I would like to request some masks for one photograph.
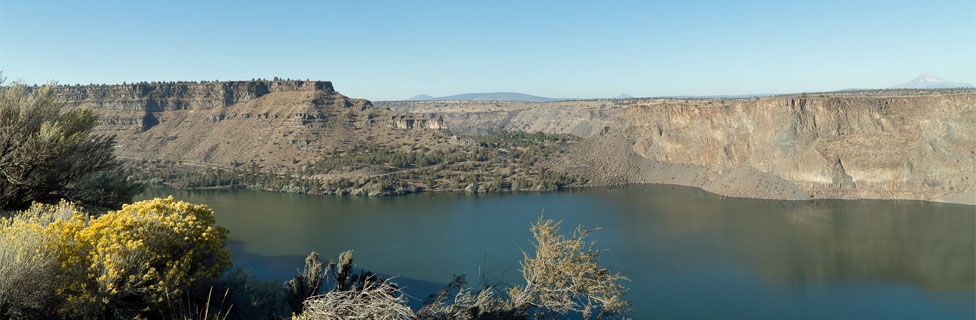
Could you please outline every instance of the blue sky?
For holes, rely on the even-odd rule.
[[[578,1],[445,1],[441,2],[325,1],[22,1],[0,0],[0,68],[8,79],[34,83],[113,83],[160,80],[233,80],[280,77],[333,81],[336,88],[347,96],[377,100],[404,99],[422,93],[439,96],[468,92],[514,91],[552,97],[609,97],[624,93],[641,96],[775,93],[889,87],[928,72],[947,80],[976,83],[976,1]]]

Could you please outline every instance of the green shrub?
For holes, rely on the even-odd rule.
[[[74,109],[62,112],[62,103],[51,96],[50,87],[37,88],[15,85],[0,88],[0,210],[23,210],[35,202],[54,204],[63,199],[69,199],[88,207],[117,208],[141,191],[141,185],[129,182],[125,176],[117,173],[120,165],[113,154],[114,141],[112,137],[91,134],[98,118],[90,109]]]
[[[318,253],[312,252],[306,257],[304,269],[293,279],[286,282],[285,287],[287,291],[287,303],[295,313],[301,313],[304,301],[310,297],[319,294],[323,284],[324,284],[327,271],[324,264],[319,258]]]

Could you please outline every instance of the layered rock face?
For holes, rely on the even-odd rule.
[[[949,90],[881,90],[827,93],[811,97],[805,95],[742,99],[643,99],[566,101],[543,103],[488,101],[453,101],[385,102],[379,103],[399,110],[443,116],[452,129],[468,133],[490,133],[501,129],[568,133],[586,137],[563,161],[550,164],[555,168],[585,175],[597,186],[630,183],[664,183],[697,186],[722,195],[780,199],[843,198],[922,199],[976,204],[976,89],[953,89]]]
[[[415,130],[399,130],[397,119],[416,116],[374,107],[368,100],[349,98],[335,91],[330,82],[312,81],[238,81],[232,82],[140,84],[124,85],[57,87],[53,93],[63,99],[68,107],[89,107],[99,114],[100,123],[95,133],[116,136],[118,154],[124,158],[178,161],[186,163],[225,167],[247,164],[267,169],[297,167],[318,160],[324,151],[383,137],[408,137],[411,141],[432,133],[421,131],[444,124],[432,121],[427,125],[415,125]]]
[[[406,111],[430,117],[441,118],[453,132],[472,135],[490,134],[502,130],[520,130],[530,132],[541,131],[549,133],[571,134],[585,137],[597,133],[610,123],[616,114],[623,110],[624,101],[602,100],[580,100],[542,103],[510,101],[379,101],[374,103],[378,106],[400,111]]]
[[[64,101],[71,107],[89,107],[95,109],[156,112],[182,110],[203,110],[229,106],[239,102],[247,101],[271,93],[297,91],[312,91],[335,92],[330,81],[285,81],[255,80],[253,81],[147,83],[121,85],[71,86],[54,87],[53,94]]]
[[[891,97],[778,97],[727,101],[715,100],[664,100],[630,106],[618,117],[613,131],[593,140],[608,139],[617,133],[641,160],[630,175],[621,179],[630,182],[657,182],[696,185],[717,193],[735,196],[794,199],[821,198],[936,199],[944,195],[961,194],[976,189],[976,93],[935,96]]]
[[[437,116],[428,118],[411,115],[396,115],[391,118],[393,127],[400,129],[436,129],[434,130],[448,129],[442,117]]]
[[[573,134],[588,137],[550,168],[582,174],[595,185],[634,183],[665,183],[697,186],[722,195],[782,199],[845,198],[924,199],[976,204],[976,90],[903,92],[879,91],[868,94],[826,94],[816,97],[790,96],[744,99],[640,99],[573,101],[538,103],[490,101],[437,101],[380,103],[395,110],[374,107],[369,101],[345,97],[334,90],[330,82],[304,81],[244,81],[236,82],[134,84],[106,86],[65,86],[52,91],[70,107],[91,107],[100,115],[99,133],[117,136],[119,154],[124,157],[185,161],[225,166],[251,163],[263,168],[296,168],[319,159],[322,152],[360,143],[419,143],[447,140],[446,126],[460,133],[490,133],[501,129]]]

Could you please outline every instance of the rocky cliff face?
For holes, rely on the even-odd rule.
[[[632,183],[665,183],[697,186],[722,195],[784,199],[837,198],[884,198],[941,200],[976,204],[976,90],[934,91],[873,91],[868,94],[846,93],[742,99],[645,99],[566,101],[547,103],[456,101],[391,102],[379,104],[395,109],[375,108],[369,101],[345,97],[334,90],[330,82],[300,81],[242,81],[236,82],[139,84],[104,86],[64,86],[53,91],[71,107],[91,107],[101,116],[97,133],[117,135],[118,153],[124,157],[173,160],[220,165],[251,163],[264,168],[295,168],[315,161],[325,151],[362,143],[414,144],[450,140],[445,126],[464,133],[488,133],[501,129],[566,133],[587,137],[565,157],[550,164],[553,169],[581,173],[597,185]]]
[[[67,107],[86,107],[98,111],[102,123],[110,127],[130,127],[144,131],[159,123],[158,114],[162,112],[213,110],[256,99],[269,94],[289,92],[320,92],[326,95],[339,95],[328,81],[254,80],[250,81],[207,82],[173,82],[114,85],[68,86],[57,86],[51,91],[56,97],[64,101]],[[351,101],[366,106],[371,106],[367,100]]]
[[[330,82],[314,81],[260,81],[247,81],[194,83],[189,82],[98,86],[65,86],[54,88],[54,94],[65,101],[68,107],[89,107],[99,114],[100,124],[96,129],[96,133],[116,136],[118,154],[124,158],[177,161],[222,167],[251,163],[261,168],[294,168],[317,160],[324,151],[369,140],[391,137],[416,140],[433,133],[422,130],[443,128],[443,123],[430,119],[403,128],[412,130],[399,130],[397,124],[417,116],[375,107],[367,100],[349,98],[335,91]]]
[[[431,129],[440,130],[447,129],[447,126],[441,116],[432,116],[428,118],[424,117],[420,117],[413,115],[404,114],[402,115],[396,115],[391,118],[393,127],[400,129]]]
[[[623,110],[623,101],[601,100],[584,100],[582,101],[563,101],[544,103],[509,101],[384,101],[374,102],[378,106],[443,119],[444,123],[454,132],[463,134],[476,135],[490,134],[502,129],[511,130],[520,130],[530,132],[540,131],[551,133],[571,134],[586,137],[598,132],[610,123],[616,114]]]
[[[665,183],[697,186],[722,195],[782,199],[836,198],[884,198],[941,200],[976,204],[976,89],[952,89],[948,90],[876,90],[817,94],[815,98],[804,95],[743,99],[639,99],[572,101],[545,103],[427,101],[417,102],[381,102],[393,108],[417,113],[441,115],[453,129],[469,133],[488,133],[502,129],[567,133],[587,137],[566,159],[551,166],[585,175],[595,184],[606,185],[629,183]]]
[[[144,83],[121,85],[74,86],[61,86],[54,88],[53,94],[64,101],[71,107],[89,107],[95,109],[156,112],[182,110],[204,110],[228,106],[260,97],[270,93],[298,91],[320,91],[328,93],[335,92],[330,81],[284,81],[256,80],[254,81],[193,82]]]
[[[716,193],[734,196],[793,199],[816,198],[861,198],[936,199],[945,195],[960,194],[976,189],[976,93],[935,96],[895,97],[781,97],[725,101],[719,100],[666,100],[629,106],[618,117],[613,130],[592,140],[620,139],[619,145],[637,156],[630,173],[617,179],[630,182],[676,183],[699,186]],[[581,157],[580,161],[599,167],[599,163]]]

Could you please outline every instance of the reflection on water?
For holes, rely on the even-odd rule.
[[[185,192],[166,189],[150,189],[143,197],[173,194],[183,200],[209,204],[217,213],[218,222],[231,230],[236,263],[247,265],[262,277],[289,278],[308,251],[315,250],[327,256],[353,248],[359,266],[379,272],[397,274],[418,284],[413,294],[422,298],[433,284],[446,282],[452,274],[467,274],[472,281],[487,270],[491,279],[516,283],[520,249],[530,249],[528,227],[544,209],[546,218],[561,219],[570,227],[580,223],[604,228],[593,235],[599,247],[608,249],[603,262],[632,279],[629,297],[635,303],[635,318],[660,317],[775,317],[806,318],[842,317],[933,318],[973,318],[976,287],[976,210],[971,206],[912,201],[840,200],[818,201],[777,201],[724,198],[694,188],[660,185],[635,185],[617,188],[586,189],[546,194],[529,193],[474,196],[448,193],[428,193],[380,199],[294,195],[246,191]]]
[[[624,210],[648,214],[628,215],[628,232],[639,234],[647,231],[644,226],[657,225],[651,237],[675,241],[706,238],[743,267],[749,268],[774,284],[796,286],[853,282],[894,282],[938,290],[976,290],[976,239],[976,212],[973,207],[915,201],[889,201],[869,200],[847,201],[813,201],[807,202],[722,198],[703,192],[677,200],[669,196],[670,192],[658,192],[637,196],[630,192],[621,193],[609,192],[605,194],[626,206]]]

